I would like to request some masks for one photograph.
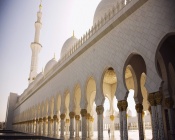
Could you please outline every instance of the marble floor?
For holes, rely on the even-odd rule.
[[[120,134],[119,130],[116,130],[114,134],[114,137],[109,137],[109,136],[107,131],[104,131],[104,140],[120,140]],[[128,140],[139,140],[139,135],[138,130],[129,130],[128,133]],[[151,140],[152,138],[152,131],[150,130],[145,130],[145,140]],[[94,131],[94,135],[91,139],[90,137],[89,140],[97,140],[97,131]],[[66,139],[64,140],[69,140],[68,136],[64,138]],[[79,138],[75,138],[75,140],[80,140]]]

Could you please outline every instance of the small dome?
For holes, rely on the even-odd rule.
[[[34,81],[34,82],[38,82],[43,76],[43,72],[40,72],[36,77]]]
[[[65,41],[65,42],[62,48],[61,53],[61,57],[63,57],[71,48],[78,40],[76,37],[73,36],[71,37]]]
[[[96,22],[97,24],[99,19],[100,21],[103,16],[104,19],[105,13],[107,14],[113,7],[114,6],[116,5],[118,0],[101,0],[101,1],[97,7],[95,12],[93,21],[93,25],[95,25]]]
[[[57,62],[55,59],[56,58],[51,59],[46,65],[44,71],[45,76],[53,67]]]

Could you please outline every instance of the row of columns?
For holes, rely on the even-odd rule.
[[[24,129],[25,132],[29,133],[33,133],[41,135],[45,135],[53,137],[58,137],[59,135],[59,120],[57,116],[58,115],[54,115],[52,119],[49,115],[49,117],[40,118],[38,119],[19,124],[15,129],[20,130]],[[165,139],[164,132],[163,120],[162,109],[162,101],[163,97],[161,92],[156,92],[154,93],[150,93],[148,97],[148,100],[151,106],[151,112],[152,131],[153,139],[156,140],[163,140]],[[80,116],[75,114],[74,112],[70,112],[69,115],[70,119],[70,128],[68,124],[69,120],[66,119],[66,124],[65,123],[66,114],[60,114],[61,121],[60,126],[61,124],[60,138],[64,138],[65,125],[66,126],[66,131],[66,132],[70,131],[70,138],[79,137],[80,127]],[[118,101],[117,105],[119,110],[120,122],[120,136],[121,140],[128,140],[128,136],[127,115],[126,111],[128,106],[128,104],[126,100],[121,100],[123,101]],[[80,113],[82,118],[81,119],[82,125],[81,123],[82,129],[82,139],[89,138],[92,136],[93,128],[92,126],[93,118],[87,111],[86,109],[81,109]],[[137,112],[138,120],[139,136],[139,140],[144,140],[145,134],[144,136],[143,119],[143,106],[141,103],[137,103],[135,107]],[[96,107],[96,111],[98,116],[97,124],[98,128],[98,139],[103,139],[103,117],[104,107],[101,105]],[[172,126],[172,111],[173,103],[171,98],[166,98],[165,100],[165,104],[169,107],[168,112],[169,113],[170,127],[171,131],[173,131],[174,126]],[[113,127],[114,117],[113,115],[110,116],[111,122],[111,134],[113,135],[114,131]],[[75,135],[74,132],[74,126],[76,126],[75,129]]]
[[[33,133],[52,137],[58,137],[58,131],[59,131],[58,127],[59,123],[57,115],[55,115],[52,120],[50,116],[46,118],[46,117],[34,120],[31,122],[29,128],[31,128],[31,131],[25,131],[28,133]],[[128,105],[127,100],[122,100],[124,101],[119,101],[117,106],[118,106],[120,113],[119,111],[120,117],[120,134],[121,140],[126,140],[128,139],[127,120],[127,116],[126,112]],[[86,109],[82,109],[80,113],[82,118],[82,139],[89,138],[93,135],[93,126],[92,128],[93,122],[93,118],[89,113],[88,114]],[[80,115],[75,115],[74,111],[69,113],[70,121],[70,131],[69,129],[70,134],[70,138],[79,137],[80,125]],[[98,139],[103,139],[103,117],[104,107],[101,105],[96,107],[96,111],[98,116],[98,123]],[[143,125],[142,114],[143,106],[140,104],[136,104],[136,109],[138,113],[139,131],[139,136],[141,140],[144,139],[143,129]],[[60,115],[61,121],[61,125],[60,138],[64,139],[65,133],[64,135],[66,125],[67,123],[67,118],[66,120],[66,124],[65,123],[66,114],[62,114]],[[111,125],[111,136],[115,135],[114,134],[114,115],[110,115]],[[76,126],[75,129],[75,137],[74,134],[74,125]],[[76,121],[75,125],[74,123],[75,119]],[[68,130],[65,131],[68,132]],[[67,126],[66,129],[68,128]]]
[[[148,97],[148,100],[151,106],[151,110],[152,131],[153,139],[156,140],[164,140],[165,138],[163,120],[162,104],[163,96],[161,92],[156,92],[154,93],[150,93]],[[174,126],[173,115],[172,116],[173,109],[173,105],[174,103],[171,97],[168,97],[164,99],[165,104],[165,108],[166,106],[168,110],[168,117],[169,123],[168,121],[170,128],[170,135],[171,139],[174,139],[173,132],[175,128]]]

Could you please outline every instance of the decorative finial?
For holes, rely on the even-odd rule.
[[[73,32],[73,37],[75,37],[74,34],[74,29]]]
[[[42,7],[42,0],[40,0],[39,10],[41,11]]]

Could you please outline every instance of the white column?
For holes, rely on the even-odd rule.
[[[66,119],[66,125],[65,123],[66,129],[66,135],[69,135],[69,126],[70,120],[68,119]]]
[[[155,95],[155,100],[157,105],[156,109],[157,111],[157,117],[158,121],[156,122],[158,122],[159,134],[159,138],[160,140],[164,140],[165,139],[164,130],[163,122],[162,109],[162,102],[163,96],[161,92],[156,92]]]
[[[104,107],[101,105],[96,107],[96,111],[98,116],[98,139],[101,140],[103,139],[103,117]]]
[[[157,119],[156,104],[154,97],[154,93],[150,93],[148,96],[148,100],[151,105],[151,110],[152,114],[151,118],[152,116],[152,129],[153,133],[151,134],[153,134],[153,138],[154,140],[158,140],[158,134]]]
[[[81,109],[82,123],[82,128],[81,126],[82,130],[82,139],[86,139],[87,137],[87,124],[86,120],[87,110],[85,109]]]
[[[54,123],[53,121],[54,128],[53,132],[54,130],[53,136],[56,137],[58,136],[57,126],[57,122],[58,120],[57,115],[54,115],[53,119]]]
[[[118,106],[119,112],[120,126],[120,140],[123,140],[123,119],[122,110],[123,112],[122,105],[122,101],[118,101],[117,108]]]
[[[89,121],[90,117],[90,114],[88,112],[86,116],[87,124],[87,138],[90,138],[90,119]]]
[[[76,130],[75,137],[78,138],[79,138],[79,130],[80,128],[79,124],[80,116],[79,115],[75,115],[76,123]]]
[[[38,119],[36,119],[36,129],[35,134],[38,134],[38,126],[39,128],[38,123]]]
[[[144,140],[144,136],[143,125],[143,120],[142,116],[143,110],[143,105],[141,104],[136,104],[135,108],[136,108],[138,120],[139,136],[139,140]]]
[[[45,137],[46,133],[46,118],[44,116],[43,121],[43,134]]]
[[[94,119],[91,115],[89,120],[90,130],[90,138],[93,137],[93,131],[94,133],[93,128],[93,123]]]
[[[70,112],[69,114],[70,118],[70,138],[74,138],[74,121],[75,113],[74,112]]]
[[[128,104],[126,100],[124,100],[122,101],[122,105],[123,113],[122,111],[123,123],[123,138],[124,140],[128,140],[128,129],[127,126],[128,128],[127,121],[127,117],[126,110],[128,106]]]
[[[170,130],[170,139],[174,139],[174,135],[173,135],[175,127],[174,125],[175,119],[174,121],[173,111],[173,107],[174,103],[171,97],[167,97],[169,98],[165,98],[165,104],[168,109],[168,115]]]
[[[46,117],[45,128],[45,136],[49,135],[48,134],[48,117]]]
[[[48,120],[48,136],[52,135],[51,134],[51,117],[49,115]]]
[[[126,111],[124,111],[122,112],[123,120],[123,136],[124,140],[128,140],[128,134],[127,121],[127,116]]]
[[[64,118],[65,120],[65,114],[61,114],[60,116],[61,120],[61,131],[60,138],[63,139],[64,139],[64,131],[65,123]]]

